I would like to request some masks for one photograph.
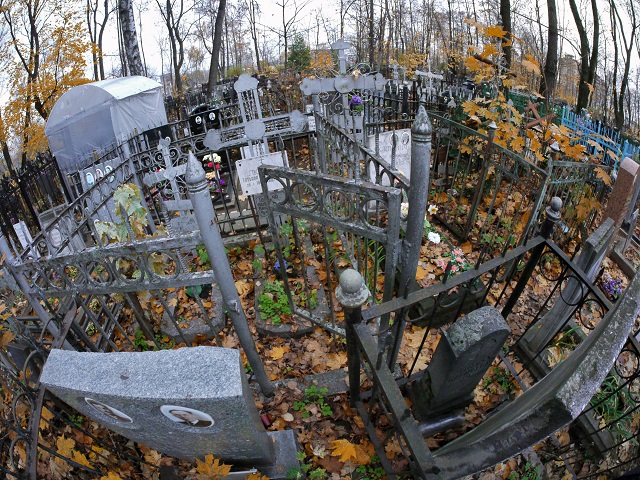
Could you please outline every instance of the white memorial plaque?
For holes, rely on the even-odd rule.
[[[411,160],[411,130],[407,128],[393,131],[381,132],[379,135],[379,155],[391,166],[393,143],[393,137],[396,136],[395,157],[395,166],[397,171],[401,171],[406,178],[410,180]],[[367,141],[369,149],[375,151],[375,135],[370,135]],[[371,168],[369,174],[371,181],[375,181],[375,172]],[[385,180],[382,184],[388,186],[389,182]]]
[[[258,173],[258,167],[263,164],[275,166],[281,166],[288,167],[288,161],[286,152],[277,152],[269,154],[237,161],[236,166],[243,195],[254,195],[262,193],[259,174]],[[270,180],[267,186],[269,191],[279,190],[283,188],[281,183],[275,180]]]
[[[19,219],[19,223],[13,224],[13,228],[23,249],[25,249],[31,244],[33,240],[31,235],[25,222]]]
[[[251,153],[251,149],[249,145],[244,146],[240,147],[241,151],[241,155],[243,160],[250,159],[264,154],[264,144],[260,142],[253,143],[253,154]]]
[[[316,129],[316,120],[314,115],[312,115],[308,117],[308,131],[310,132],[314,132]]]

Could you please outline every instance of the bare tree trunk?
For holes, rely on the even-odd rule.
[[[5,163],[9,172],[14,173],[13,163],[7,143],[3,140],[0,140],[0,144],[2,147],[2,152]],[[3,121],[1,115],[1,110],[0,113],[0,131],[7,131],[4,127]]]
[[[510,44],[512,39],[512,32],[511,11],[510,13],[511,4],[510,0],[500,0],[500,17],[501,15],[503,29],[508,33],[505,37],[507,45],[503,44],[503,49],[506,69],[510,69],[512,61],[512,48]]]
[[[558,21],[556,0],[547,0],[548,18],[549,25],[548,32],[547,53],[539,91],[541,95],[545,96],[548,103],[553,96],[555,91],[557,81],[558,59]]]
[[[142,64],[138,43],[132,3],[132,0],[118,0],[118,6],[120,21],[120,25],[122,32],[125,52],[130,75],[144,75],[144,70]]]
[[[261,72],[260,58],[258,41],[257,22],[257,16],[259,7],[256,0],[249,0],[247,7],[248,7],[249,25],[252,38],[254,46],[257,69],[258,74],[262,73]]]
[[[628,42],[624,28],[624,24],[620,16],[616,2],[610,0],[610,6],[612,30],[612,36],[615,54],[614,59],[613,98],[613,104],[616,128],[623,130],[625,123],[625,98],[629,83],[629,76],[632,50],[637,28],[636,12],[632,1],[627,4],[627,11],[629,18],[631,31]],[[623,58],[624,64],[622,78],[618,91],[618,68],[619,64],[618,47],[618,29],[623,42],[621,46],[624,51],[625,57]]]
[[[369,54],[369,63],[372,69],[374,67],[375,62],[374,37],[374,7],[373,0],[370,0],[368,10],[368,32]]]
[[[570,6],[578,32],[580,41],[580,60],[578,92],[578,96],[576,104],[576,109],[578,113],[587,107],[590,94],[590,87],[595,76],[595,72],[597,60],[599,35],[599,20],[596,3],[596,0],[591,0],[594,19],[594,30],[593,34],[594,42],[593,48],[590,55],[590,48],[588,39],[586,29],[582,20],[575,0],[569,0]]]
[[[216,84],[217,79],[219,75],[219,61],[222,38],[223,25],[224,21],[226,6],[226,0],[220,0],[215,22],[215,28],[210,65],[207,90],[210,95]]]

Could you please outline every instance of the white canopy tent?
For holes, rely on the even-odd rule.
[[[140,76],[130,76],[89,83],[75,87],[63,94],[54,107],[46,124],[45,131],[52,152],[55,157],[62,172],[67,173],[75,172],[85,167],[93,161],[93,151],[101,153],[110,147],[114,147],[131,137],[137,131],[138,133],[167,124],[167,118],[160,84],[150,79]]]

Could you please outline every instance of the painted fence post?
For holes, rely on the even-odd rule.
[[[195,215],[205,247],[210,258],[213,271],[230,318],[237,333],[248,360],[264,395],[271,396],[275,390],[267,375],[254,343],[235,285],[234,278],[229,264],[220,232],[215,219],[215,214],[209,191],[204,169],[191,151],[187,163],[185,178],[193,205]]]
[[[410,285],[415,278],[424,231],[424,219],[428,200],[431,151],[431,142],[432,126],[424,106],[420,105],[412,127],[411,164],[411,179],[408,196],[409,206],[407,221],[407,227],[400,265],[401,274],[398,289],[398,298],[409,292]],[[399,351],[400,343],[406,323],[404,318],[399,318],[394,325],[392,341],[392,349],[389,353],[388,362],[389,367],[392,371]]]
[[[339,276],[339,285],[335,291],[336,298],[344,310],[346,326],[346,338],[347,348],[350,401],[353,406],[359,400],[360,386],[360,362],[358,342],[354,326],[362,321],[361,310],[362,306],[367,302],[370,296],[370,292],[361,274],[357,271],[353,269],[347,269]]]

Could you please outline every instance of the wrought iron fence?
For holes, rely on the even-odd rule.
[[[368,382],[351,376],[350,393],[381,457],[386,455],[385,451],[402,452],[403,462],[390,455],[383,463],[392,478],[458,478],[505,459],[533,445],[552,479],[568,474],[576,478],[590,478],[624,472],[637,462],[639,382],[637,307],[638,280],[629,287],[629,303],[613,305],[553,241],[537,237],[499,257],[477,264],[475,268],[447,279],[442,283],[364,310],[355,309],[348,318],[347,333],[350,371],[367,373]],[[476,390],[476,398],[467,411],[472,415],[485,407],[493,411],[505,410],[504,414],[489,416],[474,428],[472,423],[456,420],[454,413],[417,424],[403,397],[409,384],[419,378],[420,372],[429,362],[440,327],[453,323],[463,315],[483,305],[491,305],[500,309],[511,329],[511,336]],[[404,342],[414,348],[405,348],[398,359],[402,377],[395,380],[382,352],[376,346],[379,341],[368,325],[381,316],[390,314],[395,323],[408,314],[412,328],[406,331]],[[576,301],[569,302],[567,318],[546,320],[557,322],[555,335],[538,350],[525,352],[522,344],[554,302],[563,296],[569,278],[577,279],[582,289]],[[545,413],[545,402],[564,389],[574,395],[556,403]],[[579,386],[594,382],[591,393],[578,394]],[[577,371],[587,371],[578,382],[571,376]],[[557,415],[564,407],[572,411],[571,415]],[[493,398],[487,407],[477,399]],[[508,433],[523,430],[527,433],[516,437]],[[622,320],[625,327],[609,325]],[[445,447],[447,439],[460,437]],[[475,466],[473,458],[483,459]]]
[[[67,200],[64,189],[64,184],[54,158],[47,154],[42,154],[32,161],[28,162],[24,168],[19,171],[0,179],[0,226],[4,235],[11,238],[18,243],[25,243],[29,241],[29,232],[37,231],[43,224],[48,223],[55,214],[56,208],[64,204]],[[24,221],[24,225],[18,223]]]

